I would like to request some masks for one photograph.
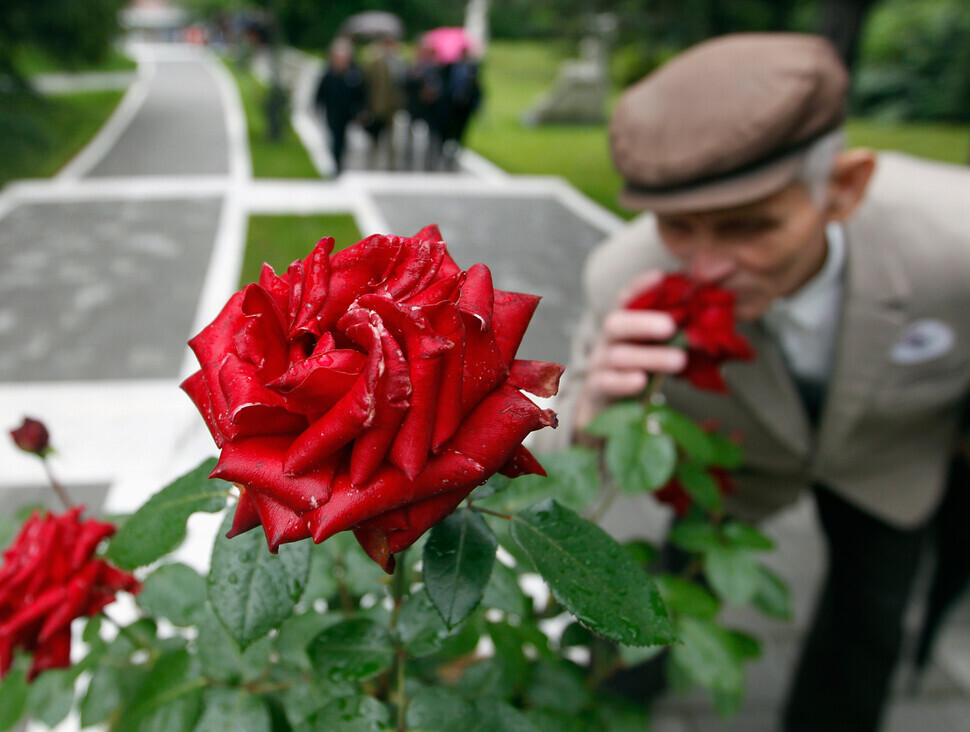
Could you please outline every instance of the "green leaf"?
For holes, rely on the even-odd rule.
[[[523,646],[524,642],[522,637],[517,628],[507,623],[487,623],[486,628],[494,646],[494,657],[503,665],[505,678],[518,693],[524,690],[530,671],[530,661],[526,656]]]
[[[744,461],[743,454],[743,449],[738,444],[719,432],[714,432],[707,435],[712,448],[712,455],[710,464],[730,470],[736,470],[742,467]]]
[[[762,582],[761,567],[749,550],[728,548],[717,548],[707,552],[704,557],[704,569],[706,578],[714,591],[729,604],[744,605],[752,600],[760,587]]]
[[[283,661],[297,668],[308,671],[311,667],[306,650],[308,643],[328,626],[338,622],[339,617],[336,613],[320,614],[312,610],[303,614],[290,617],[281,625],[277,643],[277,647]]]
[[[193,732],[271,732],[272,726],[268,705],[262,698],[239,689],[214,688],[206,690],[204,698],[204,710]]]
[[[490,577],[497,547],[497,539],[480,515],[468,509],[462,509],[447,517],[432,529],[423,550],[423,571],[427,593],[447,627],[454,627],[464,620],[480,603]]]
[[[659,590],[666,606],[675,615],[706,619],[713,619],[720,610],[720,602],[705,589],[696,583],[674,575],[660,575],[656,579]]]
[[[127,732],[191,732],[199,714],[205,679],[199,675],[197,666],[186,651],[182,650],[163,655],[159,658],[118,722],[117,729]]]
[[[671,543],[687,552],[702,553],[723,547],[724,543],[722,536],[716,527],[706,521],[686,519],[674,523],[667,538]]]
[[[709,511],[716,511],[722,509],[722,497],[716,481],[706,468],[696,462],[682,462],[677,467],[677,476],[687,493],[691,496],[698,505]]]
[[[106,722],[114,715],[120,714],[122,706],[129,701],[148,675],[144,668],[103,663],[95,668],[86,692],[80,706],[81,726],[88,727]]]
[[[264,635],[290,615],[305,586],[310,562],[310,543],[305,541],[282,545],[276,555],[269,553],[263,533],[259,531],[248,532],[227,540],[225,534],[231,526],[232,516],[227,514],[213,548],[208,584],[208,596],[216,614],[242,648]]]
[[[11,729],[21,718],[27,705],[28,686],[25,671],[20,668],[12,668],[0,683],[0,729],[4,732]]]
[[[509,487],[511,480],[509,477],[496,473],[491,476],[485,483],[475,489],[471,497],[475,500],[487,498],[503,491]]]
[[[456,686],[456,690],[467,700],[472,701],[479,699],[511,699],[515,693],[515,687],[504,664],[496,658],[489,658],[473,664],[467,668]]]
[[[759,551],[769,551],[774,549],[775,545],[774,541],[752,526],[736,521],[730,521],[725,523],[722,529],[725,540],[730,545],[736,548],[741,548]]]
[[[302,730],[306,729],[304,722],[336,698],[344,696],[354,696],[358,691],[353,683],[339,684],[312,674],[308,674],[299,679],[295,679],[293,684],[282,691],[279,696],[286,718],[293,727]],[[280,725],[274,729],[288,729]]]
[[[599,412],[585,429],[591,435],[606,438],[610,438],[627,432],[634,428],[643,428],[647,410],[638,402],[634,400],[626,400],[617,403]]]
[[[131,569],[150,564],[176,548],[182,543],[186,534],[186,521],[191,514],[197,512],[217,512],[225,508],[229,484],[220,480],[211,480],[207,477],[216,464],[216,458],[210,458],[188,473],[177,479],[157,493],[121,526],[108,545],[107,557],[122,569]]]
[[[744,686],[744,672],[743,659],[738,657],[736,643],[731,632],[708,620],[685,618],[678,623],[682,643],[672,647],[671,659],[693,682],[728,699],[742,697]]]
[[[669,643],[674,640],[673,630],[658,591],[649,577],[636,563],[626,550],[599,527],[553,501],[548,501],[516,516],[512,528],[513,537],[528,554],[560,603],[595,632],[611,640],[630,645],[653,645]]]
[[[438,652],[456,632],[448,628],[425,593],[418,592],[410,596],[403,604],[397,623],[396,631],[409,656],[415,658],[421,658]]]
[[[792,620],[792,610],[789,590],[788,586],[783,579],[762,565],[759,569],[760,573],[760,581],[752,602],[755,607],[767,616],[784,620]]]
[[[473,701],[473,715],[468,721],[466,729],[470,732],[495,732],[499,729],[503,732],[540,732],[524,715],[509,704],[493,699],[480,698]]]
[[[578,667],[565,663],[554,664],[541,661],[535,666],[531,685],[526,694],[528,705],[534,708],[556,710],[571,715],[576,715],[590,703],[590,697],[582,673]]]
[[[385,628],[366,618],[356,618],[333,625],[317,635],[309,645],[307,651],[312,665],[316,672],[333,681],[362,680],[372,677],[391,666],[394,650],[393,641]]]
[[[210,608],[206,608],[198,622],[199,631],[196,640],[197,657],[205,675],[214,680],[226,682],[234,682],[241,679],[244,671],[241,651],[235,641]]]
[[[581,447],[574,447],[564,451],[542,456],[541,462],[548,475],[548,479],[554,483],[557,491],[555,497],[561,504],[577,510],[586,506],[599,494],[600,488],[599,452]]]
[[[485,590],[482,602],[483,607],[499,609],[506,613],[524,617],[530,612],[532,601],[522,590],[518,583],[518,573],[498,560],[494,565],[489,583]]]
[[[174,563],[160,567],[147,577],[142,590],[137,599],[138,604],[151,616],[166,618],[176,626],[187,627],[197,623],[206,603],[206,580],[192,568],[180,563]]]
[[[647,492],[657,490],[667,483],[673,475],[677,462],[677,452],[675,443],[669,435],[648,433],[644,426],[639,424],[626,431],[612,436],[606,444],[605,455],[606,466],[623,491],[628,493]]]
[[[524,717],[540,732],[588,732],[592,727],[591,721],[586,714],[574,715],[549,708],[539,709],[531,708],[522,712]]]
[[[406,718],[408,729],[434,730],[436,732],[465,732],[473,715],[473,706],[445,686],[433,686],[422,690],[413,697],[408,705]]]
[[[711,463],[715,456],[715,449],[709,434],[705,431],[691,419],[680,413],[666,407],[657,407],[650,411],[647,418],[649,426],[651,421],[655,421],[660,430],[672,437],[677,445],[693,460],[702,464]]]
[[[335,699],[322,708],[310,721],[313,732],[376,732],[391,729],[391,716],[388,708],[376,699],[369,696],[348,696]]]
[[[566,451],[542,456],[542,464],[548,476],[526,475],[513,479],[507,489],[500,494],[481,501],[481,505],[504,514],[514,514],[543,500],[554,497],[563,505],[578,510],[588,505],[598,494],[600,487],[600,479],[597,453],[584,448],[573,448]],[[479,501],[477,494],[474,500]]]
[[[637,563],[641,567],[646,568],[654,562],[658,554],[658,550],[651,544],[644,540],[632,540],[623,542],[623,547]]]
[[[52,728],[64,719],[71,710],[74,699],[74,682],[75,676],[71,670],[52,669],[41,673],[30,685],[28,697],[28,712],[31,717]]]

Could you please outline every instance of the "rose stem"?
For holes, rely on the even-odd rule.
[[[513,516],[512,515],[500,513],[492,510],[475,505],[470,502],[468,508],[474,511],[493,516],[506,520],[512,520]]]
[[[395,556],[396,563],[391,585],[392,596],[394,604],[390,621],[390,628],[392,635],[396,628],[407,589],[407,568],[405,560],[406,551],[402,551]],[[397,718],[397,732],[406,732],[406,718],[407,702],[405,686],[406,678],[406,664],[407,652],[403,645],[398,642],[396,648]]]
[[[659,372],[650,375],[647,386],[641,396],[640,402],[647,407],[651,406],[653,398],[662,388],[666,379],[667,374],[663,372]]]
[[[54,491],[67,510],[73,509],[73,504],[69,497],[65,488],[55,477],[46,456],[42,456],[41,460],[50,483]]]

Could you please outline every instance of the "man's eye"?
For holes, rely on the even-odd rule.
[[[732,222],[725,224],[722,229],[722,234],[729,237],[734,236],[748,236],[760,234],[774,229],[776,225],[774,220],[768,219],[753,219],[748,220]]]
[[[678,234],[685,234],[690,232],[690,226],[687,222],[676,220],[661,219],[658,224],[667,232]]]

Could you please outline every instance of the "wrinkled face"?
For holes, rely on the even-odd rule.
[[[736,293],[736,315],[743,320],[755,319],[765,312],[773,300],[793,293],[822,268],[827,250],[825,237],[826,211],[813,201],[803,184],[793,183],[778,193],[757,202],[736,208],[680,214],[658,215],[658,232],[669,252],[680,261],[688,274],[698,280],[716,283]]]

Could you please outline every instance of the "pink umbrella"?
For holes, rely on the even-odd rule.
[[[437,61],[442,64],[452,63],[459,60],[466,51],[472,55],[477,55],[479,48],[479,42],[462,27],[441,27],[424,33],[421,44],[432,51]]]

